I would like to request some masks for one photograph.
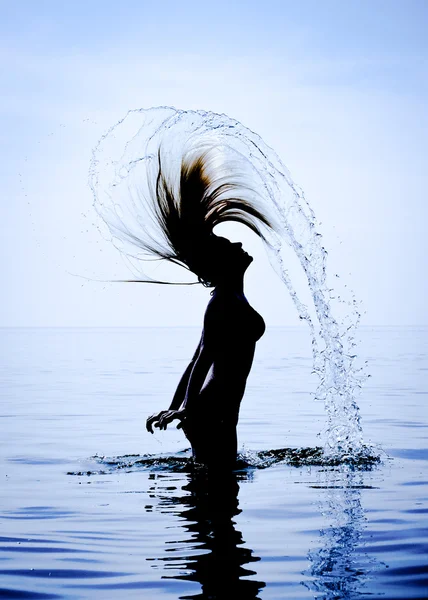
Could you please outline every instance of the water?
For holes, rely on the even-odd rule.
[[[0,598],[139,598],[348,599],[358,598],[407,599],[428,597],[427,525],[428,499],[427,328],[362,328],[361,351],[370,361],[372,375],[363,391],[360,402],[365,440],[373,442],[383,462],[357,468],[352,465],[319,465],[316,459],[325,417],[323,403],[313,401],[317,382],[313,374],[311,349],[306,328],[269,328],[258,344],[255,361],[242,407],[239,431],[242,457],[248,462],[233,479],[215,487],[189,468],[184,437],[174,429],[151,436],[144,429],[145,416],[168,405],[178,379],[200,338],[198,329],[1,329],[1,381]],[[298,447],[313,449],[299,454]],[[279,454],[266,451],[287,449]]]
[[[161,155],[163,172],[173,189],[178,187],[183,156],[198,156],[209,148],[215,166],[213,182],[245,183],[240,193],[266,216],[274,227],[263,230],[265,244],[270,260],[289,292],[300,318],[308,324],[312,343],[313,369],[320,379],[316,394],[325,403],[328,421],[322,446],[331,458],[365,453],[356,396],[365,377],[354,364],[355,352],[354,331],[360,319],[357,299],[343,287],[339,295],[336,281],[327,279],[327,254],[313,209],[276,152],[265,143],[261,137],[234,119],[204,110],[179,110],[171,107],[131,110],[105,133],[94,150],[89,173],[89,181],[94,197],[94,207],[101,219],[100,228],[134,268],[137,278],[147,280],[147,269],[159,267],[159,262],[154,260],[153,248],[161,249],[160,256],[170,256],[171,247],[158,218],[159,208],[154,194]],[[297,285],[298,277],[290,275],[290,263],[297,262],[304,280],[303,290]],[[258,192],[247,198],[245,191],[247,187]],[[171,276],[159,277],[159,270],[155,279],[171,281]],[[179,259],[175,248],[174,259]],[[309,302],[304,301],[305,291]]]

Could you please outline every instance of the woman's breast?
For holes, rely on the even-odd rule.
[[[261,315],[258,313],[253,309],[254,311],[252,330],[255,341],[257,341],[262,337],[265,332],[266,328],[265,322]]]
[[[266,328],[264,320],[260,314],[256,310],[249,306],[247,308],[236,315],[235,325],[241,335],[246,338],[254,342],[258,341],[264,333]]]

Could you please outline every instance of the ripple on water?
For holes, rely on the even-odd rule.
[[[61,595],[54,594],[48,593],[42,593],[23,590],[12,589],[4,588],[0,588],[0,598],[6,598],[9,600],[19,599],[24,600],[52,600],[64,597]]]
[[[40,520],[61,519],[69,517],[75,514],[74,511],[64,510],[49,506],[29,506],[27,507],[20,507],[14,510],[6,511],[0,515],[0,518],[4,519],[25,520]]]
[[[0,570],[0,575],[6,575],[18,577],[48,578],[55,579],[77,579],[100,578],[106,578],[121,577],[129,575],[129,573],[121,572],[91,570],[77,569],[39,569],[41,568],[35,569],[8,569]]]

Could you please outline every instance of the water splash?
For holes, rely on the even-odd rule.
[[[263,469],[282,464],[298,467],[310,466],[319,467],[328,467],[343,466],[353,471],[363,471],[372,470],[380,461],[379,456],[369,452],[369,449],[364,447],[361,453],[339,458],[326,456],[322,447],[306,448],[287,448],[259,451],[244,450],[238,453],[235,472],[249,473],[255,469]],[[96,455],[90,458],[91,462],[95,461],[99,467],[83,470],[67,472],[68,475],[82,476],[105,475],[120,472],[132,472],[141,470],[153,472],[157,471],[191,473],[195,470],[204,470],[203,466],[193,461],[191,449],[179,452],[154,455],[149,454],[141,455],[136,454],[110,457]]]
[[[158,147],[167,148],[171,168],[178,175],[182,156],[192,148],[216,148],[223,163],[237,165],[252,181],[264,202],[264,209],[277,225],[276,231],[267,232],[267,250],[271,263],[288,289],[300,318],[308,324],[312,343],[314,371],[320,379],[315,398],[324,401],[327,415],[324,452],[332,459],[361,454],[363,450],[361,422],[356,398],[364,377],[354,364],[356,356],[354,333],[360,317],[355,297],[349,300],[348,314],[342,319],[338,318],[331,301],[331,286],[327,285],[326,253],[314,213],[303,192],[293,181],[288,170],[279,157],[258,135],[237,121],[226,116],[204,111],[186,111],[168,107],[131,110],[103,136],[94,150],[90,168],[89,181],[94,197],[94,207],[108,228],[110,238],[139,276],[148,274],[147,258],[138,247],[138,240],[152,234],[148,204],[150,182],[156,173]],[[305,306],[297,292],[287,268],[287,253],[292,248],[305,275],[312,299],[312,306]]]

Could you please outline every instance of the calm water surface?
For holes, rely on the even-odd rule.
[[[360,330],[362,356],[370,361],[370,377],[360,399],[365,440],[376,444],[383,461],[371,470],[352,470],[348,467],[294,466],[282,461],[267,467],[257,453],[263,450],[318,446],[325,421],[322,405],[312,400],[316,382],[311,373],[309,334],[302,328],[270,328],[259,343],[241,414],[239,436],[244,454],[252,465],[221,485],[207,484],[203,477],[182,470],[188,456],[182,432],[174,430],[148,435],[143,426],[147,415],[168,406],[177,382],[199,339],[198,329],[2,329],[1,340],[0,577],[0,598],[139,598],[346,599],[361,598],[403,599],[428,598],[428,397],[427,328],[368,328]],[[144,454],[167,457],[158,464],[143,462]]]

